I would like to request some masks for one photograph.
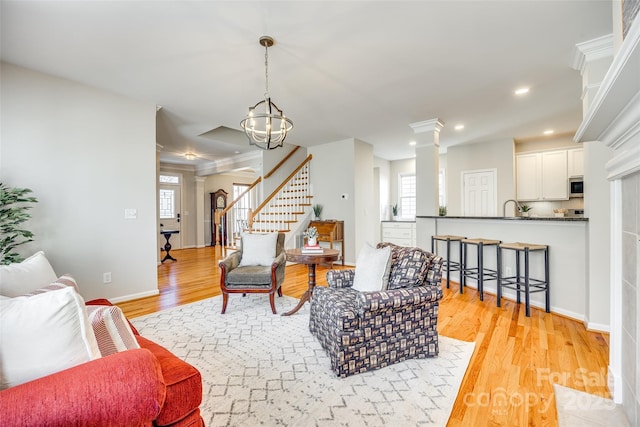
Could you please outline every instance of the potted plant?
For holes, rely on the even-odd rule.
[[[315,246],[317,245],[317,241],[318,233],[317,228],[313,226],[310,226],[303,234],[307,239],[307,245],[310,246]]]
[[[439,216],[446,216],[447,214],[447,207],[445,206],[440,206],[439,209]]]
[[[37,203],[37,198],[28,195],[33,191],[25,188],[12,188],[0,183],[0,264],[5,265],[22,261],[24,259],[15,250],[16,247],[33,240],[33,233],[22,228],[22,224],[32,218],[28,211],[31,207],[27,203]]]
[[[397,203],[393,205],[392,208],[393,219],[396,220],[397,220],[398,216],[398,205]]]
[[[528,205],[524,204],[520,207],[522,217],[528,217],[529,215],[529,211],[530,211],[534,208]]]
[[[312,206],[312,207],[314,214],[314,216],[316,220],[320,220],[321,219],[321,215],[323,208],[323,206],[319,204],[316,204]]]

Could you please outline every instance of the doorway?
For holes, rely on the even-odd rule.
[[[181,190],[182,176],[179,174],[170,174],[160,173],[159,181],[160,179],[158,200],[159,206],[159,213],[158,224],[160,224],[160,229],[181,231]],[[176,233],[170,239],[170,243],[173,249],[182,249],[182,233]],[[166,241],[162,235],[159,235],[160,239],[160,247],[163,248]]]
[[[497,169],[489,169],[485,170],[466,171],[462,172],[462,198],[462,211],[464,216],[497,216],[497,196],[497,181],[496,177],[497,173]]]

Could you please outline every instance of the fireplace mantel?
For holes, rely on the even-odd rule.
[[[636,19],[623,42],[600,86],[574,137],[575,142],[599,141],[615,150],[615,157],[607,164],[608,178],[614,180],[640,171],[640,21]]]
[[[640,425],[640,418],[636,410],[640,401],[640,375],[627,375],[631,372],[640,372],[640,318],[637,314],[640,297],[640,221],[637,207],[640,183],[640,14],[635,19],[591,103],[574,137],[575,142],[599,141],[612,149],[613,157],[606,164],[607,178],[610,182],[610,238],[608,251],[610,260],[610,349],[608,381],[615,402],[621,404],[632,425]],[[608,248],[602,247],[603,254]]]

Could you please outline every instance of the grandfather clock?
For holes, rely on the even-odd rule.
[[[222,189],[220,189],[210,194],[211,210],[211,246],[215,246],[218,239],[216,237],[215,213],[224,210],[227,205],[227,192]],[[217,231],[218,232],[221,245],[225,246],[227,243],[227,215],[228,214],[221,215],[219,227]]]

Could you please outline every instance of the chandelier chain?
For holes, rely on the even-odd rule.
[[[265,99],[269,98],[269,85],[268,66],[268,46],[269,45],[265,44]]]

